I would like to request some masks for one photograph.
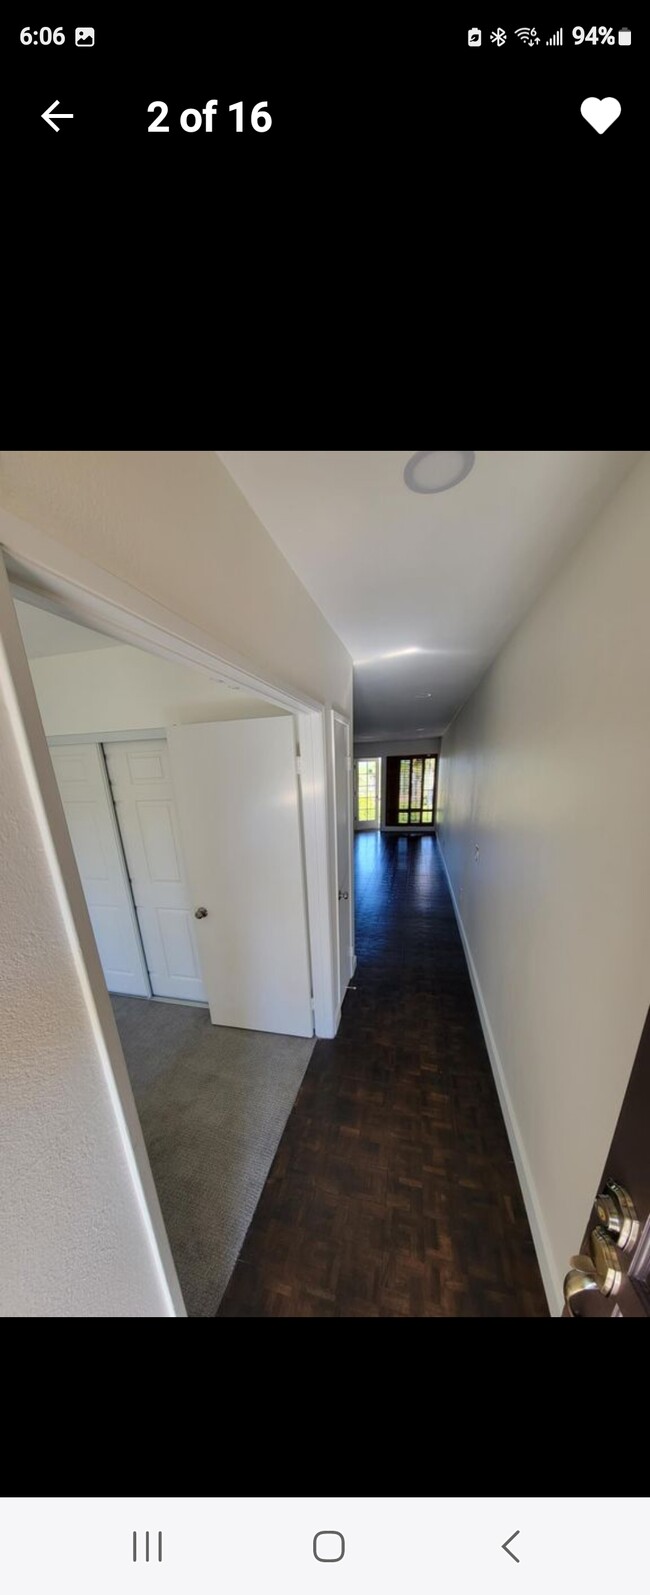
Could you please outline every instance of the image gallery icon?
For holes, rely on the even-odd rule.
[[[476,28],[468,29],[468,45],[471,47],[477,47],[481,45],[482,39],[481,29]]]
[[[93,46],[95,42],[95,31],[93,27],[77,27],[75,30],[75,45],[85,47]]]

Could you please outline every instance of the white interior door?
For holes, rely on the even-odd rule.
[[[197,923],[199,955],[214,1024],[307,1036],[313,1033],[310,971],[294,722],[290,717],[170,727],[168,740],[186,863],[195,906],[208,911]]]
[[[153,995],[205,1002],[206,998],[199,965],[173,790],[170,776],[168,747],[164,739],[111,742],[104,744],[106,762],[150,976]]]
[[[350,730],[349,723],[334,714],[334,735],[336,810],[336,853],[338,896],[339,990],[339,1000],[342,1001],[351,977],[353,944],[352,926],[353,892],[351,875],[352,797]]]
[[[108,991],[146,996],[151,994],[144,956],[101,749],[96,743],[51,747],[50,751]]]

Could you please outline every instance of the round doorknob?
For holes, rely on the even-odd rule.
[[[572,1267],[564,1279],[564,1300],[570,1316],[577,1316],[574,1307],[574,1301],[577,1295],[599,1289],[598,1282],[594,1275],[585,1268]],[[582,1257],[574,1260],[591,1265],[591,1258]]]
[[[582,1254],[571,1259],[571,1268],[564,1281],[564,1292],[565,1302],[570,1316],[576,1316],[573,1306],[573,1299],[582,1292],[596,1289],[606,1296],[614,1294],[618,1291],[622,1278],[622,1271],[619,1266],[616,1247],[611,1240],[603,1226],[597,1226],[590,1232],[590,1255]]]
[[[195,910],[195,918],[200,919],[207,917],[208,912],[205,907],[200,907]]]

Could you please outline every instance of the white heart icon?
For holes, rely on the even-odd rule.
[[[604,133],[621,114],[621,103],[616,99],[611,97],[600,100],[594,96],[583,100],[581,107],[581,114],[599,134]]]

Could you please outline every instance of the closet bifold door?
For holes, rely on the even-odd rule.
[[[113,741],[104,743],[107,770],[131,881],[134,902],[148,966],[153,995],[197,1002],[207,1001],[198,960],[195,923],[191,909],[170,770],[167,744],[164,739]]]
[[[50,754],[60,793],[107,988],[110,992],[150,997],[151,989],[130,884],[101,747],[97,742],[50,746]]]

